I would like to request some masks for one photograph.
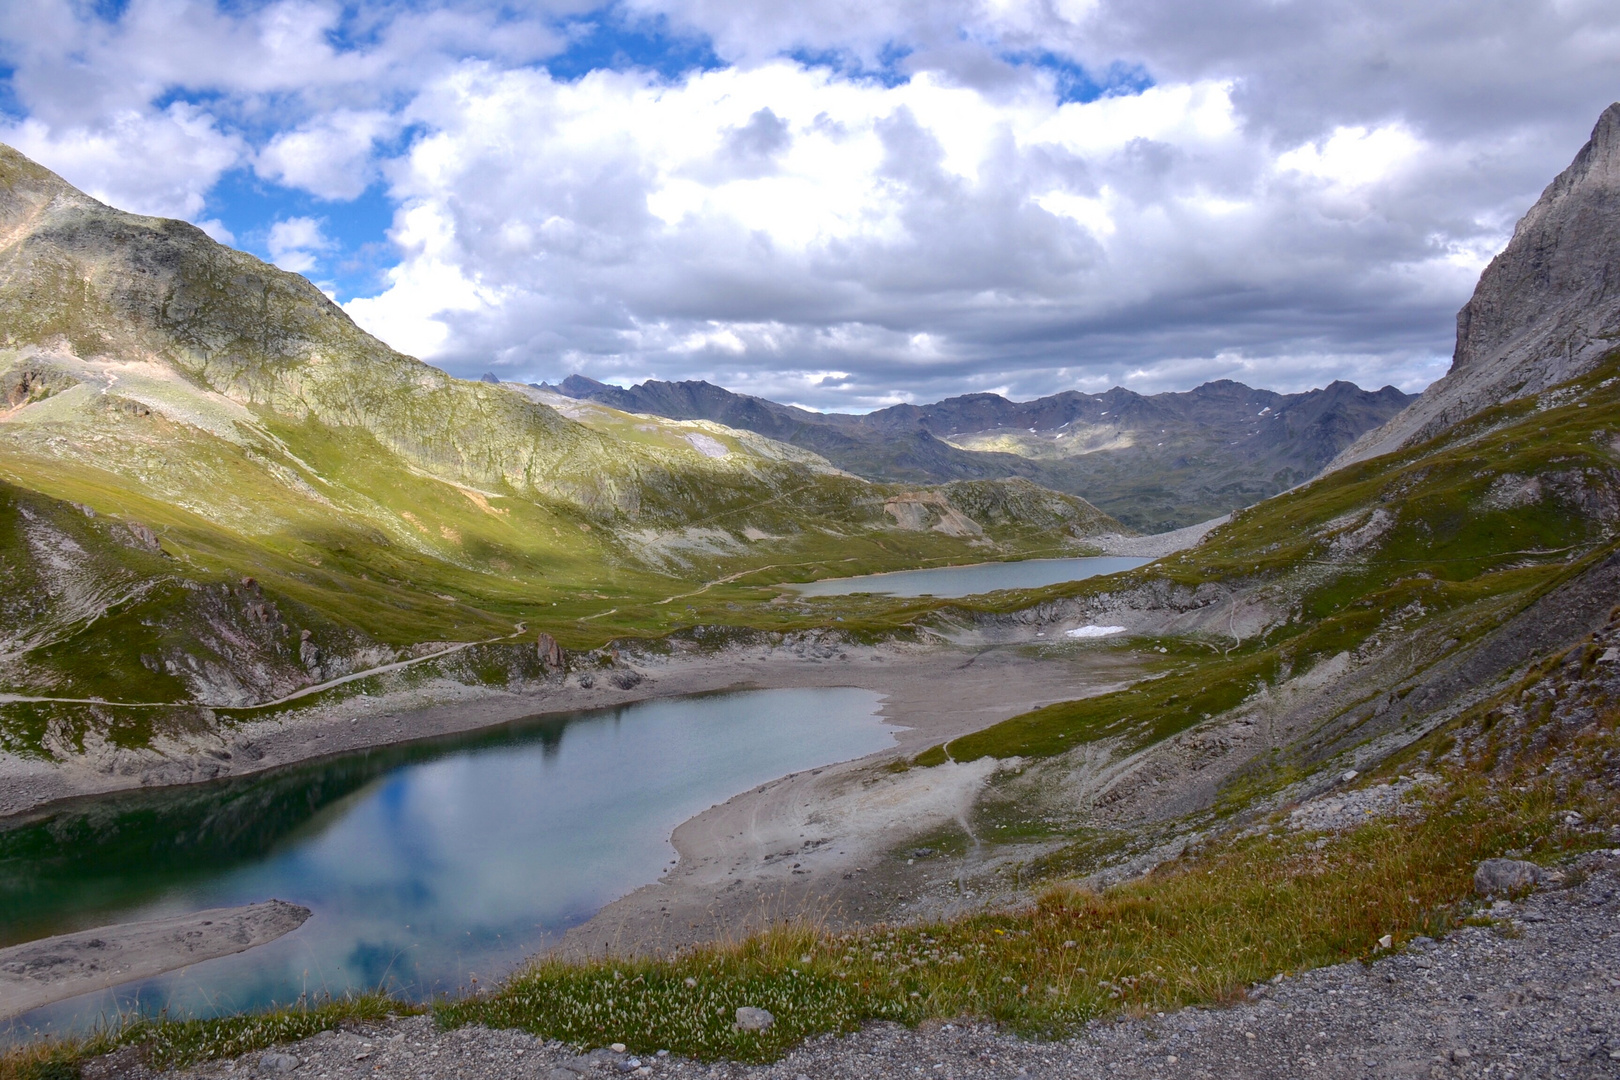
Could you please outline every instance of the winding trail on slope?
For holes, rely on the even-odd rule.
[[[525,634],[525,630],[492,638],[460,643],[432,653],[367,669],[307,687],[288,695],[268,701],[242,706],[209,705],[199,702],[125,702],[94,698],[71,698],[21,695],[0,693],[0,705],[16,703],[59,703],[101,705],[136,708],[203,707],[249,710],[276,707],[336,687],[382,674],[406,669],[415,665],[456,653],[475,646],[507,641]]]

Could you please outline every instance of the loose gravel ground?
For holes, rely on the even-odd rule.
[[[587,1080],[623,1075],[724,1080],[795,1080],[803,1078],[1227,1077],[1413,1077],[1570,1078],[1620,1075],[1620,855],[1620,850],[1583,857],[1568,887],[1545,889],[1519,904],[1499,902],[1489,911],[1494,925],[1463,928],[1439,943],[1421,939],[1402,952],[1368,965],[1348,963],[1257,986],[1245,1004],[1091,1025],[1076,1038],[1059,1042],[1027,1041],[982,1023],[930,1023],[917,1030],[876,1023],[853,1035],[816,1038],[770,1066],[748,1066],[616,1053],[607,1047],[587,1054],[517,1032],[471,1028],[440,1032],[427,1017],[406,1018],[375,1027],[330,1032],[288,1047],[190,1070],[175,1080],[288,1077],[292,1080]],[[104,1080],[133,1071],[110,1062],[85,1068],[86,1080]]]

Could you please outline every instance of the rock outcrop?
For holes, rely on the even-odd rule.
[[[536,650],[538,658],[548,671],[561,670],[564,666],[565,660],[564,653],[559,643],[550,633],[540,632],[537,637]]]
[[[1486,268],[1471,299],[1459,312],[1453,363],[1446,376],[1427,389],[1411,407],[1349,446],[1329,467],[1336,468],[1396,450],[1428,438],[1493,405],[1537,392],[1587,372],[1620,343],[1620,102],[1603,111],[1588,142],[1518,224],[1510,243]]]

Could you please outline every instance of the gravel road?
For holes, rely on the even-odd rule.
[[[1597,1077],[1620,1073],[1620,858],[1620,850],[1583,857],[1579,885],[1543,890],[1520,904],[1496,903],[1493,926],[1464,928],[1439,943],[1421,939],[1402,952],[1366,966],[1351,962],[1258,986],[1244,1005],[1093,1025],[1073,1040],[1043,1043],[1027,1041],[979,1023],[927,1024],[918,1030],[877,1023],[852,1036],[817,1038],[769,1067],[693,1062],[671,1056],[636,1058],[604,1048],[587,1055],[519,1033],[472,1028],[441,1032],[426,1018],[406,1018],[379,1027],[331,1032],[282,1049],[189,1070],[188,1078],[287,1077],[291,1080],[439,1080],[587,1080],[621,1075],[726,1080],[786,1080],[832,1078],[1205,1077]],[[86,1080],[102,1080],[141,1071],[95,1061],[85,1069]]]

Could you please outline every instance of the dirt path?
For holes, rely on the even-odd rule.
[[[244,712],[254,709],[272,709],[344,685],[382,675],[401,671],[481,645],[492,644],[524,636],[523,630],[512,634],[474,641],[458,643],[434,652],[369,668],[304,688],[282,697],[246,706],[235,707],[235,711]],[[196,706],[194,702],[120,702],[97,698],[71,698],[0,693],[0,705],[15,703],[56,703],[115,706],[122,708],[144,708],[165,709]],[[614,613],[610,611],[599,615]]]

